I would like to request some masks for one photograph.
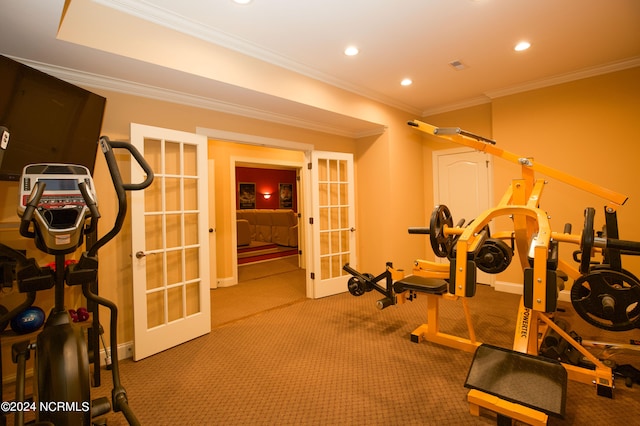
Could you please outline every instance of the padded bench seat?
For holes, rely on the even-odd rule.
[[[489,345],[483,344],[477,349],[466,380],[465,387],[478,390],[512,403],[521,405],[546,414],[563,418],[565,413],[567,378],[567,372],[560,362]],[[500,414],[499,406],[493,409]]]
[[[434,278],[428,278],[415,275],[410,275],[394,283],[394,291],[397,293],[401,293],[408,290],[425,293],[442,295],[447,292],[448,284],[445,280]]]

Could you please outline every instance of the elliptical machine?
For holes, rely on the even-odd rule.
[[[83,243],[83,237],[95,231],[100,217],[93,181],[88,170],[83,166],[64,164],[38,164],[25,166],[20,182],[21,186],[18,214],[21,218],[19,231],[22,236],[33,239],[38,249],[55,257],[53,266],[39,267],[36,260],[0,243],[0,254],[16,259],[15,278],[20,292],[28,295],[24,302],[0,318],[0,323],[11,319],[34,302],[36,292],[54,288],[54,305],[34,345],[27,340],[13,345],[12,356],[17,365],[15,401],[11,401],[15,412],[15,425],[24,425],[24,412],[35,411],[37,425],[85,425],[96,424],[92,419],[112,411],[121,411],[130,425],[138,425],[139,421],[129,406],[126,392],[120,381],[117,355],[113,357],[111,363],[113,386],[111,403],[105,398],[91,400],[90,383],[89,353],[86,336],[80,327],[72,325],[69,312],[64,305],[65,285],[82,287],[82,293],[89,302],[106,307],[110,312],[110,343],[112,355],[117,352],[117,306],[112,302],[97,295],[98,250],[114,238],[121,230],[127,211],[126,191],[145,189],[153,182],[153,171],[136,148],[128,143],[112,141],[102,136],[98,142],[105,157],[118,200],[118,212],[112,229],[88,247],[77,263],[68,262],[65,256],[76,251]],[[124,185],[112,148],[126,148],[147,175],[142,183]],[[25,364],[33,348],[36,354],[34,369],[34,400],[25,400]],[[93,347],[93,357],[98,356],[98,349]],[[3,411],[2,424],[6,421]]]

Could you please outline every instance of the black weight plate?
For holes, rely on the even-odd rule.
[[[351,277],[348,281],[347,285],[349,293],[353,295],[354,296],[360,296],[364,294],[365,292],[365,284],[362,282],[356,277]]]
[[[581,251],[582,251],[579,271],[583,274],[589,273],[591,258],[591,254],[595,237],[594,225],[595,209],[590,207],[585,209],[584,215],[586,216],[581,238]]]
[[[475,258],[477,268],[486,273],[493,274],[497,274],[502,272],[507,269],[512,259],[512,252],[510,247],[501,240],[489,238],[484,242]]]
[[[632,275],[613,270],[600,269],[584,275],[575,281],[570,292],[572,305],[578,314],[587,322],[601,329],[612,331],[625,331],[640,327],[640,282]],[[607,309],[604,305],[605,299],[614,304]]]
[[[453,220],[450,212],[447,206],[443,205],[439,205],[434,210],[430,219],[430,240],[431,246],[436,256],[443,258],[448,256],[453,244],[453,236],[445,236],[444,230],[444,226],[453,227]]]

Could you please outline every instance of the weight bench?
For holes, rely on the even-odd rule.
[[[463,308],[469,334],[469,339],[439,332],[439,305],[440,299],[444,299],[456,301],[461,297],[447,293],[448,282],[442,279],[424,277],[417,275],[410,275],[399,280],[394,283],[394,291],[398,296],[400,304],[406,297],[407,292],[413,292],[424,293],[427,295],[427,324],[423,324],[411,333],[411,341],[417,343],[425,340],[442,345],[466,351],[471,353],[475,352],[480,343],[476,341],[475,334],[471,320],[471,316],[465,298],[461,298]]]
[[[394,291],[398,294],[408,290],[411,291],[421,292],[429,294],[434,294],[441,295],[447,292],[448,283],[442,279],[422,277],[417,275],[410,275],[394,283]]]
[[[488,409],[498,414],[498,425],[511,425],[513,419],[533,425],[547,425],[548,415],[564,418],[566,396],[567,372],[560,362],[489,345],[484,344],[478,347],[466,379],[465,387],[470,388],[468,397],[471,415],[479,415],[479,406]]]

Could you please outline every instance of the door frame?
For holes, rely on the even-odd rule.
[[[281,166],[294,169],[296,170],[296,175],[301,177],[300,182],[296,185],[299,195],[300,189],[305,180],[302,171],[304,168],[304,161],[298,162],[289,161],[269,160],[261,158],[236,156],[230,156],[230,194],[236,193],[237,183],[235,170],[238,165],[250,163],[252,165]],[[306,239],[302,235],[306,227],[303,220],[306,210],[304,202],[300,203],[300,197],[297,202],[299,206],[297,214],[302,214],[298,220],[299,226],[299,244],[298,249],[303,251],[303,255],[299,257],[300,266],[303,267],[307,264],[305,257],[307,251],[306,246]],[[233,270],[231,285],[238,283],[237,237],[237,221],[230,220],[232,229],[231,236],[231,247]],[[235,217],[237,209],[235,196],[230,206],[231,218]],[[307,191],[301,191],[304,195]]]
[[[301,169],[301,179],[300,183],[303,196],[298,198],[298,205],[302,207],[302,213],[310,212],[312,208],[310,180],[309,170],[305,166],[311,157],[311,153],[315,148],[313,144],[241,133],[202,127],[196,127],[196,134],[204,135],[208,138],[228,142],[287,150],[302,151],[304,155],[304,163],[296,163]],[[237,230],[235,221],[231,221],[230,227],[231,237],[231,243],[228,248],[232,254],[233,272],[233,277],[228,277],[230,281],[225,281],[225,285],[232,285],[237,284]],[[304,226],[304,230],[301,235],[305,241],[303,253],[301,260],[303,265],[313,265],[312,250],[308,249],[312,243],[312,237],[309,226]],[[314,283],[310,273],[306,273],[306,297],[313,298]],[[231,161],[230,166],[233,184],[231,191],[235,192],[235,162]],[[235,202],[232,206],[232,217],[235,217]],[[264,158],[257,161],[249,161],[256,163],[265,163]],[[304,216],[300,218],[300,222],[304,221]],[[221,283],[220,277],[217,285]],[[276,164],[283,164],[282,161]]]

